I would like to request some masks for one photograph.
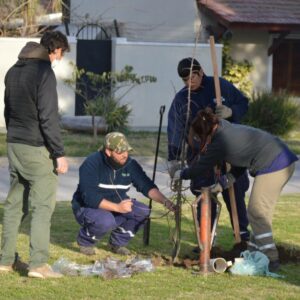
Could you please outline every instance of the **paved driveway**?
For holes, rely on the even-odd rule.
[[[78,183],[78,169],[84,158],[68,158],[69,164],[69,172],[64,175],[59,175],[59,184],[57,198],[58,201],[69,201],[72,197]],[[158,159],[157,170],[155,178],[155,182],[161,190],[164,193],[168,196],[173,195],[169,187],[170,185],[170,180],[167,172],[166,163],[163,159]],[[4,200],[7,194],[9,187],[9,181],[8,162],[6,157],[0,157],[0,201]],[[296,170],[292,178],[283,190],[283,194],[294,193],[300,193],[300,163],[299,160],[296,164]],[[135,157],[136,160],[139,161],[150,178],[153,176],[153,171],[154,159],[150,157]],[[141,194],[137,193],[134,188],[132,188],[130,194],[131,197],[141,197]],[[188,183],[186,180],[185,184],[188,188]],[[253,179],[250,176],[251,184]],[[187,191],[188,195],[192,193]]]

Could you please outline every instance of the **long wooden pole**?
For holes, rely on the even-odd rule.
[[[210,36],[209,40],[210,42],[210,46],[211,56],[213,68],[214,82],[216,98],[216,105],[218,106],[222,105],[221,96],[220,82],[219,81],[218,70],[216,54],[214,37]],[[229,194],[231,209],[231,213],[234,232],[235,239],[237,243],[241,242],[240,234],[238,217],[237,212],[236,200],[235,196],[234,187],[232,186],[227,190],[229,190]]]

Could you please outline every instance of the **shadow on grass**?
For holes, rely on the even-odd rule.
[[[150,242],[148,246],[143,246],[143,229],[130,241],[129,248],[136,255],[161,257],[163,261],[170,260],[173,247],[172,238],[174,227],[174,220],[171,217],[167,218],[160,218],[151,220]],[[75,253],[69,253],[69,255],[77,260],[81,261],[83,260],[75,254],[79,254],[79,250],[76,244],[76,238],[80,227],[76,222],[73,215],[70,202],[58,202],[52,219],[51,236],[51,244]],[[278,279],[294,285],[300,286],[299,264],[300,260],[300,249],[290,244],[279,244],[278,246],[281,260],[283,264],[281,273],[286,278]],[[193,248],[196,247],[196,238],[192,221],[185,213],[182,217],[181,245],[179,259],[181,262],[188,257],[190,260],[199,260],[199,254],[192,253]],[[218,257],[223,257],[222,253],[228,252],[234,244],[234,240],[232,234],[232,230],[229,226],[223,225],[218,225],[218,242],[217,244],[219,248]],[[20,229],[20,233],[29,236],[30,220],[30,214],[25,219]],[[100,252],[105,254],[107,250],[106,244],[109,236],[109,233],[105,238],[98,243],[97,246]],[[3,204],[0,207],[0,218],[2,221],[3,213]],[[176,267],[187,267],[182,263],[178,263]],[[28,249],[28,245],[24,245],[24,249]],[[68,256],[68,251],[64,254]],[[166,262],[162,265],[168,265]]]
[[[129,248],[138,254],[152,255],[150,254],[154,252],[164,256],[171,256],[173,245],[171,237],[175,226],[173,219],[170,216],[168,222],[166,217],[162,218],[154,219],[151,220],[150,243],[148,247],[143,244],[143,229],[141,229],[133,239],[129,242]],[[79,253],[79,248],[76,243],[77,234],[80,228],[73,215],[70,202],[57,202],[55,210],[52,217],[51,228],[51,243],[65,249]],[[183,225],[181,234],[182,234],[181,252],[184,253],[191,252],[196,245],[196,238],[193,230],[190,230],[192,224],[190,224],[189,228],[185,229]],[[30,228],[31,213],[29,213],[23,221],[20,227],[20,233],[29,236]],[[100,249],[107,250],[106,244],[109,238],[109,232],[104,238],[97,243],[97,247]],[[3,205],[0,205],[0,218],[2,221],[3,215]],[[183,223],[191,222],[183,217]]]

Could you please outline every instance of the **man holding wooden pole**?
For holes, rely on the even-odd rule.
[[[198,111],[210,106],[219,118],[228,120],[238,124],[247,111],[248,107],[248,99],[236,88],[230,83],[223,78],[219,78],[222,104],[217,106],[214,79],[214,77],[206,75],[199,63],[196,59],[189,57],[183,59],[179,62],[177,70],[185,85],[175,96],[168,114],[168,167],[170,176],[173,177],[175,172],[180,166],[180,159],[182,139],[188,140],[184,130],[187,117],[189,121],[189,125],[196,115]],[[245,203],[245,193],[249,186],[249,180],[246,172],[238,179],[234,185],[234,189],[239,225],[240,237],[242,241],[248,241],[249,237],[247,213]],[[213,169],[209,174],[205,174],[206,180],[204,181],[199,178],[191,181],[191,190],[194,195],[198,196],[202,187],[212,185],[215,181]],[[195,164],[199,158],[197,152],[193,152],[189,144],[187,151],[186,159],[189,166]],[[231,213],[230,197],[227,189],[222,194],[228,210]],[[214,220],[216,211],[216,204],[212,202],[212,221]],[[198,217],[200,217],[200,211],[198,210]]]

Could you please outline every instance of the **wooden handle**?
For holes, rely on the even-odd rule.
[[[234,188],[232,185],[228,190],[229,192],[230,203],[231,209],[231,213],[233,226],[235,239],[236,243],[240,243],[241,241],[239,225],[237,209]]]
[[[217,61],[216,54],[214,37],[212,36],[210,36],[209,41],[210,41],[210,45],[211,57],[213,68],[214,81],[216,97],[216,102],[217,106],[222,105],[221,96],[220,84],[219,80],[218,71]]]
[[[221,96],[220,83],[218,74],[218,70],[216,54],[214,37],[212,36],[211,35],[209,39],[210,43],[210,47],[212,63],[213,67],[214,81],[215,90],[216,98],[216,102],[217,106],[222,105]],[[232,219],[235,238],[236,242],[239,243],[241,242],[240,234],[238,217],[236,203],[235,195],[233,186],[232,185],[229,189],[229,195],[231,207],[231,213]]]

